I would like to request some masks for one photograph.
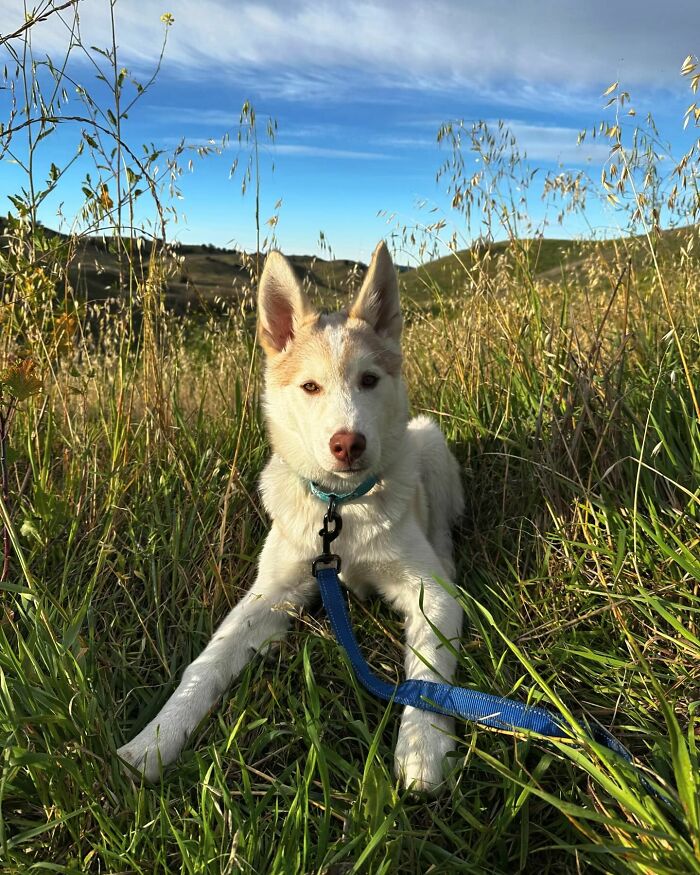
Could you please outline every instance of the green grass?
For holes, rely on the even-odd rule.
[[[647,795],[635,772],[603,749],[514,738],[461,724],[444,794],[419,799],[398,788],[391,769],[399,713],[359,689],[321,614],[307,611],[293,621],[289,637],[273,654],[253,661],[156,787],[136,784],[121,773],[114,751],[154,714],[218,623],[250,583],[267,524],[254,485],[267,453],[258,404],[257,369],[248,381],[254,339],[244,312],[189,333],[164,315],[158,358],[164,391],[154,395],[148,353],[127,342],[117,315],[114,345],[95,350],[88,337],[54,364],[43,394],[25,403],[13,428],[11,519],[15,549],[9,579],[0,586],[0,738],[2,745],[0,848],[4,872],[212,873],[481,872],[700,872],[699,776],[695,743],[700,657],[699,534],[700,430],[678,352],[680,344],[697,382],[700,341],[694,297],[679,263],[668,275],[678,346],[653,281],[646,274],[611,293],[620,264],[607,262],[598,280],[582,294],[571,287],[511,272],[493,290],[486,268],[446,292],[433,286],[433,315],[413,310],[406,336],[406,371],[415,410],[437,415],[461,462],[469,502],[457,536],[459,597],[467,616],[459,673],[461,683],[599,720],[626,743],[670,799],[669,805]],[[380,602],[352,603],[353,625],[376,671],[399,678],[401,624]]]

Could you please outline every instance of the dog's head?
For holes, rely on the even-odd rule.
[[[401,375],[400,338],[402,327],[396,272],[384,242],[376,248],[362,288],[349,310],[324,316],[313,310],[290,263],[277,251],[268,256],[260,283],[258,298],[258,337],[266,355],[265,411],[273,449],[298,473],[331,489],[350,489],[372,474],[379,474],[400,440],[407,422],[407,399]]]

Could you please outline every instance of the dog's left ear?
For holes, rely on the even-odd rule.
[[[282,351],[293,341],[295,334],[304,321],[315,313],[306,296],[290,262],[279,251],[271,251],[267,257],[259,285],[258,296],[258,336],[260,344],[268,355],[274,355]]]
[[[349,313],[350,317],[363,320],[371,325],[378,334],[399,341],[403,323],[400,307],[398,285],[396,271],[386,245],[383,241],[378,244],[373,254],[367,274],[359,293],[351,306]]]

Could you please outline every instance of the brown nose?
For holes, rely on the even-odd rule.
[[[362,455],[366,447],[366,439],[364,435],[360,433],[340,431],[334,434],[330,439],[329,444],[331,452],[337,459],[350,465]]]

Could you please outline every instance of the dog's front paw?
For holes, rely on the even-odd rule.
[[[444,780],[443,763],[446,754],[455,749],[454,728],[453,718],[408,708],[404,712],[395,749],[395,771],[403,786],[417,792],[435,793]]]
[[[124,772],[131,773],[129,765],[142,774],[148,781],[153,782],[160,778],[161,766],[165,767],[176,759],[185,743],[186,737],[181,728],[175,725],[173,721],[157,717],[129,742],[117,749],[117,755],[128,765],[124,767]]]

